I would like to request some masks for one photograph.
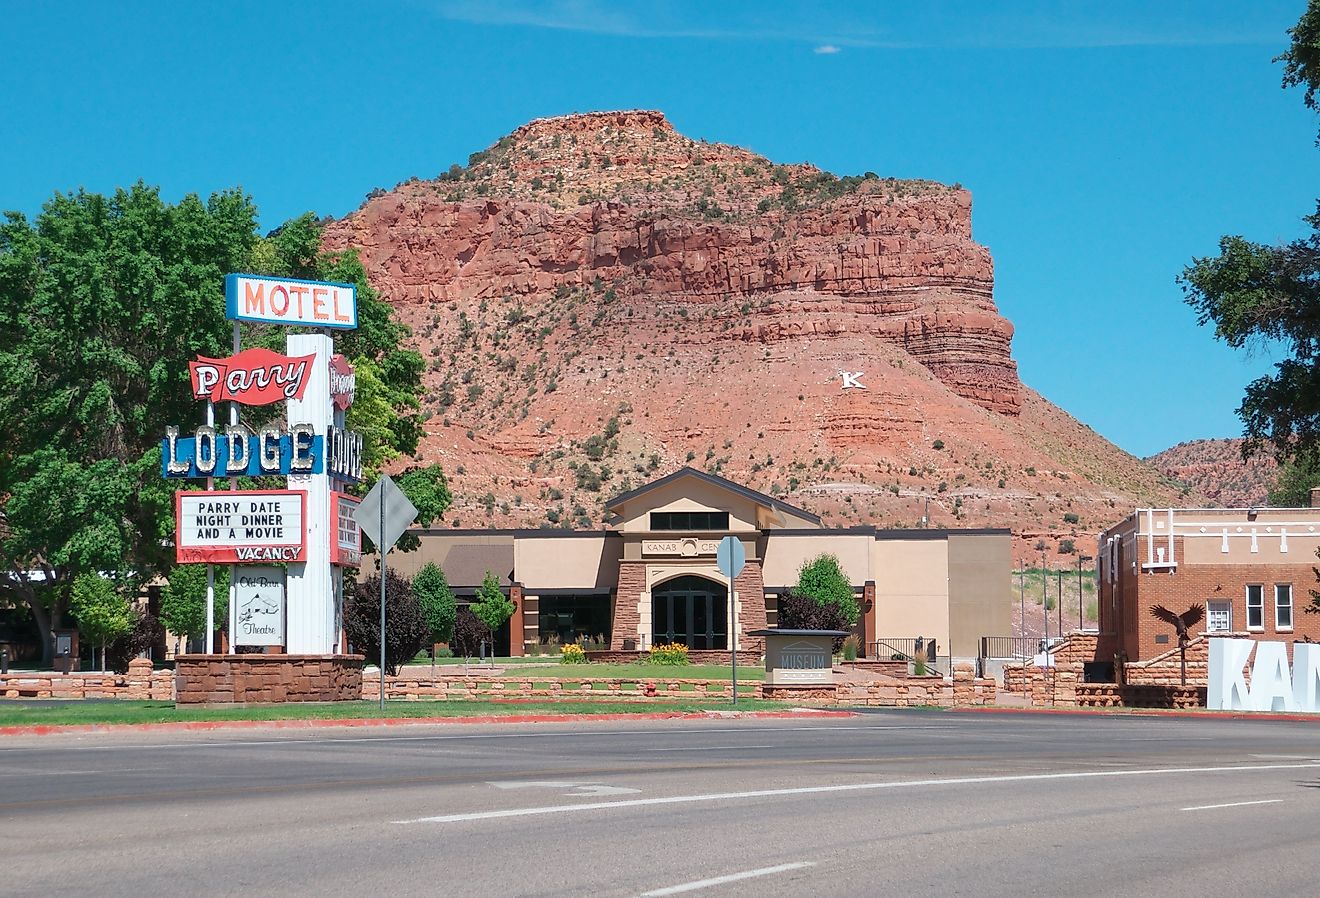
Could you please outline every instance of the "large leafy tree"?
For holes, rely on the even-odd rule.
[[[430,631],[420,603],[410,581],[391,570],[387,570],[385,576],[386,627],[385,632],[385,668],[388,675],[396,675],[399,667],[412,659],[425,643]],[[379,663],[380,654],[381,580],[378,576],[345,586],[348,592],[344,617],[344,628],[354,649],[364,654],[368,663]]]
[[[1274,372],[1250,383],[1238,412],[1244,423],[1247,454],[1269,449],[1284,463],[1315,469],[1320,458],[1320,205],[1315,213],[1305,218],[1309,234],[1284,245],[1263,245],[1239,236],[1221,237],[1218,256],[1194,259],[1180,277],[1187,299],[1202,324],[1213,324],[1217,337],[1236,349],[1263,341],[1282,345],[1288,356],[1276,364]],[[1320,87],[1320,0],[1311,0],[1297,24],[1289,32],[1293,42],[1277,60],[1284,64],[1283,87],[1304,87],[1304,105],[1318,111],[1317,92]]]
[[[51,626],[64,622],[72,583],[80,572],[106,572],[129,588],[172,567],[173,486],[159,477],[159,443],[168,424],[200,425],[203,407],[189,395],[187,363],[198,355],[223,356],[231,350],[232,324],[224,318],[223,275],[234,271],[345,281],[358,285],[360,328],[337,336],[337,347],[363,371],[348,424],[363,433],[368,474],[415,450],[422,430],[418,411],[422,358],[401,345],[408,332],[371,287],[354,253],[321,253],[317,221],[304,215],[264,238],[257,232],[257,211],[250,197],[236,190],[167,204],[155,188],[139,183],[108,196],[81,191],[55,195],[32,222],[20,213],[6,213],[0,225],[0,503],[0,600],[28,606],[43,637],[44,660],[49,662]],[[282,348],[286,328],[243,326],[243,344]],[[430,480],[444,484],[438,469],[430,469]]]

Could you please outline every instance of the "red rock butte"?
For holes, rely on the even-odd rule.
[[[991,254],[971,238],[971,193],[933,183],[866,177],[847,182],[807,165],[778,166],[744,149],[681,138],[659,111],[596,113],[534,120],[479,155],[459,181],[412,182],[373,200],[326,235],[330,247],[357,246],[372,276],[384,277],[392,302],[431,305],[452,300],[512,295],[531,298],[603,279],[623,294],[699,302],[775,295],[776,307],[721,334],[722,339],[772,343],[801,335],[870,334],[901,347],[960,395],[1002,414],[1017,415],[1021,407],[1020,386],[1011,352],[1012,325],[994,307]]]
[[[427,433],[421,455],[451,471],[461,503],[448,517],[468,525],[600,525],[603,498],[688,463],[809,507],[830,522],[910,526],[922,515],[938,526],[1012,525],[1024,540],[1046,539],[1051,547],[1080,527],[1107,524],[1117,502],[1157,502],[1175,495],[1154,470],[1116,448],[1021,384],[1011,352],[1014,328],[996,309],[991,253],[972,239],[971,194],[959,186],[865,174],[840,177],[807,164],[778,164],[743,148],[686,138],[655,110],[590,113],[534,120],[429,181],[415,178],[371,194],[358,210],[325,229],[327,249],[357,249],[373,283],[413,329],[415,344],[427,359]],[[844,375],[863,373],[855,390]]]

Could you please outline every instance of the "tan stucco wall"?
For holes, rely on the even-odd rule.
[[[649,514],[653,511],[727,511],[730,516],[730,532],[751,532],[757,530],[757,503],[735,493],[689,476],[680,478],[635,498],[624,507],[618,529],[624,532],[650,532]]]
[[[514,535],[506,533],[488,536],[460,533],[421,536],[419,548],[412,552],[391,551],[388,556],[387,567],[405,577],[411,578],[428,562],[435,562],[442,570],[446,570],[446,560],[450,550],[456,545],[467,545],[514,546]],[[375,576],[374,556],[367,556],[362,567],[360,576]],[[456,586],[466,586],[475,584],[450,584]]]
[[[1011,538],[1009,534],[949,535],[948,542],[949,641],[947,649],[940,649],[955,657],[974,657],[978,654],[980,636],[1012,634],[1012,583]]]
[[[859,587],[874,577],[872,571],[872,550],[875,540],[871,534],[857,534],[822,530],[817,534],[782,534],[770,531],[765,540],[763,568],[763,580],[768,589],[796,585],[800,566],[822,554],[832,554],[838,558],[843,571],[853,585]]]
[[[519,536],[515,543],[515,573],[530,593],[539,589],[592,588],[611,589],[617,584],[621,542],[617,537],[609,538],[603,532],[599,535],[567,537],[538,537],[534,535]]]
[[[949,543],[944,539],[897,540],[884,539],[873,542],[873,568],[876,585],[875,632],[878,637],[935,637],[939,642],[939,650],[943,655],[949,642],[949,588],[948,577]]]

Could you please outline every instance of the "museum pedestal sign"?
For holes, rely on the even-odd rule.
[[[833,642],[850,634],[846,631],[769,628],[753,631],[749,635],[765,637],[765,659],[766,683],[775,686],[814,686],[833,683]]]

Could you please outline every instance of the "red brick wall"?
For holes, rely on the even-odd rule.
[[[640,599],[646,588],[646,567],[645,562],[622,561],[619,568],[618,588],[615,593],[612,619],[611,650],[623,650],[623,639],[638,640],[639,612],[638,608]]]
[[[1180,565],[1174,573],[1160,571],[1134,575],[1132,592],[1125,596],[1123,646],[1131,660],[1148,659],[1177,646],[1175,628],[1151,616],[1149,606],[1159,604],[1179,614],[1194,603],[1206,604],[1210,601],[1229,601],[1232,608],[1231,626],[1234,632],[1245,632],[1247,623],[1246,585],[1253,584],[1263,585],[1263,631],[1246,634],[1257,639],[1290,641],[1307,637],[1320,641],[1320,616],[1305,613],[1310,601],[1309,590],[1316,586],[1316,577],[1312,569],[1313,558],[1307,557],[1294,564],[1222,565]],[[1280,630],[1275,627],[1274,584],[1292,584],[1293,630]],[[1206,625],[1205,621],[1192,628],[1192,636],[1204,634]],[[1168,642],[1160,645],[1154,641],[1157,635],[1168,636]]]
[[[266,703],[292,701],[330,701],[361,699],[363,655],[245,655],[181,655],[176,658],[175,704]]]

